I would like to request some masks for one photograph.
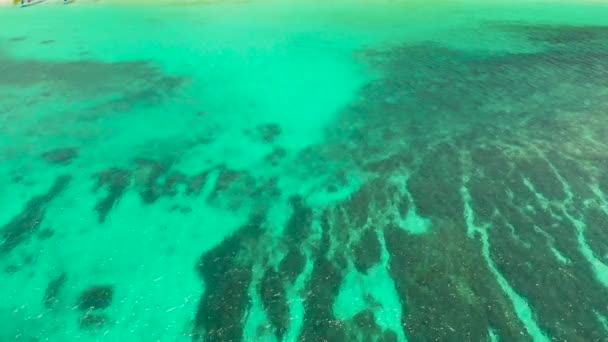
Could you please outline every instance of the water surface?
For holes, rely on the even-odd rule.
[[[280,341],[607,341],[608,335],[608,5],[587,2],[319,1],[177,2],[151,5],[83,3],[0,9],[0,67],[0,340],[99,341]]]

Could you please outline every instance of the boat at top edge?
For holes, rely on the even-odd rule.
[[[20,5],[21,3],[21,7],[27,7],[38,4],[45,2],[47,0],[21,0]]]

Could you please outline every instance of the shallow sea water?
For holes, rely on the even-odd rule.
[[[582,2],[344,1],[233,1],[136,4],[81,3],[0,9],[0,341],[508,341],[607,341],[608,332],[608,4]]]

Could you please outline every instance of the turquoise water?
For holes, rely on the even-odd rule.
[[[342,1],[219,1],[146,4],[81,3],[0,9],[0,323],[0,341],[240,341],[608,341],[608,4],[586,2]]]

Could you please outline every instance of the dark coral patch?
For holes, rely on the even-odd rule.
[[[0,65],[4,65],[3,74],[0,83],[20,87],[34,86],[39,84],[50,85],[55,92],[63,95],[74,94],[82,96],[103,94],[110,95],[111,100],[102,103],[88,110],[86,114],[90,117],[105,115],[109,112],[118,110],[127,111],[136,105],[157,103],[164,95],[172,93],[185,82],[185,78],[165,74],[156,66],[147,61],[135,61],[107,63],[90,59],[73,61],[48,61],[37,59],[12,58],[4,54],[0,54]],[[120,95],[117,100],[116,94]]]
[[[492,230],[490,236],[492,256],[500,270],[516,289],[527,298],[538,314],[539,325],[545,329],[550,336],[567,340],[581,338],[588,340],[601,340],[604,333],[600,323],[592,312],[596,311],[605,314],[608,303],[605,296],[606,291],[595,279],[587,262],[576,248],[575,229],[563,216],[560,221],[556,221],[546,228],[553,226],[556,233],[549,230],[545,232],[555,238],[555,247],[568,257],[570,263],[564,264],[554,256],[547,243],[546,236],[531,226],[515,226],[517,235],[534,246],[532,249],[520,244],[515,240],[507,237],[510,232],[505,229]],[[550,272],[537,272],[540,270],[553,270]],[[552,284],[560,284],[559,288],[552,286]],[[554,305],[558,302],[559,306]]]
[[[512,304],[496,284],[481,255],[479,243],[468,238],[462,228],[451,226],[435,227],[433,232],[420,236],[413,236],[398,228],[388,228],[385,232],[386,245],[390,256],[390,273],[395,281],[397,290],[403,302],[403,326],[407,336],[412,339],[447,340],[451,338],[480,341],[488,339],[488,326],[498,323],[497,330],[499,335],[507,340],[520,338],[527,335],[512,309]]]
[[[253,249],[262,232],[261,225],[264,217],[251,217],[249,222],[242,227],[238,231],[211,250],[202,255],[197,266],[199,273],[205,282],[205,291],[201,297],[195,319],[195,324],[193,335],[195,339],[203,339],[207,341],[242,341],[243,317],[250,301],[248,289],[252,279],[252,268],[251,261],[241,256]]]
[[[351,195],[349,199],[343,206],[346,211],[348,215],[349,221],[357,227],[361,227],[367,222],[369,215],[369,207],[371,200],[372,202],[373,194],[375,189],[370,184],[366,184],[357,191]]]
[[[554,150],[544,152],[547,159],[565,181],[571,189],[573,195],[579,199],[586,198],[591,198],[595,196],[590,186],[593,181],[591,176],[580,163],[570,157],[560,153]]]
[[[43,229],[38,232],[38,238],[41,240],[46,240],[50,238],[54,235],[54,230],[47,228],[45,229]]]
[[[185,195],[191,195],[195,196],[199,194],[200,194],[201,191],[206,182],[209,171],[204,171],[200,173],[190,177],[187,181],[185,193],[187,194]]]
[[[581,217],[590,229],[586,231],[589,243],[593,250],[601,251],[606,237],[603,233],[596,235],[596,227],[601,226],[603,213],[591,207],[581,211],[585,207],[581,202],[585,197],[593,195],[581,181],[590,176],[585,171],[568,163],[568,157],[558,156],[559,151],[549,151],[547,160],[521,156],[511,157],[503,153],[496,151],[474,158],[479,175],[470,181],[468,187],[471,195],[472,205],[480,223],[489,221],[493,224],[489,234],[491,256],[500,271],[520,294],[525,296],[537,314],[538,324],[552,338],[567,340],[582,338],[586,340],[600,340],[602,335],[600,324],[593,312],[605,312],[606,302],[603,287],[596,281],[587,261],[580,252],[577,229],[574,224],[564,213],[572,211],[576,217]],[[572,181],[570,189],[578,189],[568,205],[564,184],[557,178],[557,174]],[[553,200],[548,208],[541,202],[542,197]],[[582,173],[577,176],[572,173],[572,167]],[[528,186],[541,193],[536,194]],[[562,256],[556,257],[556,250]],[[552,284],[560,284],[559,289]],[[553,270],[544,272],[538,270]]]
[[[209,173],[214,169],[207,169],[191,176],[189,176],[179,171],[171,171],[172,161],[160,161],[140,158],[136,160],[137,167],[134,173],[135,185],[142,199],[145,204],[152,204],[162,197],[172,197],[181,192],[189,196],[198,196],[202,190],[208,178]]]
[[[215,186],[207,199],[212,203],[220,205],[224,205],[229,208],[235,210],[241,207],[246,200],[250,198],[254,194],[259,192],[256,180],[248,172],[240,170],[232,170],[225,167],[220,167],[219,169],[220,173],[215,183]]]
[[[60,148],[51,150],[43,153],[42,158],[47,162],[51,164],[65,165],[71,163],[73,159],[78,156],[78,150],[73,147],[68,147],[66,148]]]
[[[279,266],[279,270],[281,274],[288,282],[293,283],[297,278],[303,271],[306,264],[306,259],[305,255],[301,252],[298,246],[294,244],[294,246],[292,247],[281,261]]]
[[[256,199],[261,200],[275,199],[281,196],[281,191],[278,185],[278,177],[271,177],[266,180],[262,182],[255,188],[253,192],[251,192],[251,196]]]
[[[71,180],[71,176],[64,175],[57,177],[53,185],[46,194],[37,196],[31,199],[20,214],[15,217],[1,229],[3,237],[0,248],[4,252],[9,252],[30,237],[32,233],[36,232],[44,218],[46,206],[68,186]]]
[[[339,320],[334,317],[332,304],[339,291],[343,276],[342,272],[328,260],[324,257],[317,260],[313,267],[313,272],[308,287],[309,291],[304,303],[305,309],[304,321],[301,333],[300,340],[305,341],[334,340],[339,341],[345,339],[345,333]]]
[[[277,124],[267,124],[265,125],[261,125],[256,127],[254,133],[256,138],[266,143],[270,143],[274,142],[276,138],[280,135],[282,131],[281,127]]]
[[[289,307],[287,302],[286,287],[294,283],[296,279],[304,269],[306,262],[306,257],[301,251],[300,246],[308,237],[310,233],[313,216],[312,209],[306,205],[304,199],[298,196],[295,196],[290,199],[290,203],[293,210],[291,215],[285,226],[283,239],[288,251],[281,261],[279,267],[278,272],[270,266],[266,271],[260,285],[260,291],[265,309],[271,322],[275,328],[277,337],[280,341],[288,328],[289,316]]]
[[[213,195],[217,195],[217,193],[223,191],[227,189],[234,183],[238,181],[241,176],[241,173],[237,171],[228,169],[222,169],[222,170],[216,182],[216,185],[214,189]]]
[[[417,213],[431,219],[430,233],[416,237],[396,228],[387,228],[385,236],[390,258],[390,269],[404,306],[404,327],[409,338],[416,340],[450,339],[486,340],[490,328],[500,340],[520,340],[526,334],[482,254],[482,236],[468,234],[463,197],[468,193],[474,226],[487,230],[491,261],[517,293],[529,302],[538,326],[553,340],[603,340],[606,333],[593,312],[606,316],[605,292],[580,250],[581,234],[598,258],[606,256],[606,235],[602,231],[606,218],[595,190],[608,193],[606,170],[606,129],[597,113],[605,112],[605,96],[592,89],[607,87],[607,27],[571,27],[537,26],[520,23],[515,27],[497,28],[518,34],[544,48],[534,53],[492,53],[459,51],[434,45],[400,46],[365,54],[368,62],[383,71],[384,76],[362,88],[361,98],[348,113],[361,121],[358,127],[350,129],[352,150],[365,169],[376,172],[381,179],[399,175],[400,167],[410,170],[407,188],[413,201],[399,213],[403,216],[415,207]],[[387,156],[408,150],[415,151],[414,157],[406,162]],[[567,91],[556,88],[555,84],[569,85]],[[373,207],[382,202],[375,194]]]
[[[517,166],[517,170],[526,177],[536,190],[549,200],[566,200],[566,194],[562,184],[550,167],[547,161],[540,158],[530,158],[528,159],[520,160]]]
[[[136,166],[133,175],[135,186],[144,204],[152,204],[162,197],[173,197],[180,193],[190,196],[198,196],[202,190],[206,183],[210,172],[216,168],[209,168],[191,176],[189,176],[179,171],[172,170],[173,164],[173,160],[157,160],[142,158],[135,159]],[[228,187],[233,179],[226,180],[227,176],[222,172],[218,180],[221,186]],[[228,173],[233,172],[240,176],[238,172],[227,170]],[[217,192],[224,188],[216,190]]]
[[[160,182],[161,177],[169,170],[171,163],[140,158],[136,160],[137,166],[137,170],[134,175],[136,186],[142,199],[145,204],[152,204],[162,196],[165,194],[165,187]]]
[[[64,286],[67,280],[67,276],[65,271],[58,276],[50,281],[48,284],[43,297],[43,302],[46,308],[52,308],[55,303],[60,292]]]
[[[79,297],[78,302],[78,309],[82,311],[93,310],[99,310],[107,308],[111,305],[114,293],[114,287],[110,285],[97,285],[88,288],[83,291]]]
[[[283,148],[277,146],[273,148],[272,152],[271,152],[263,158],[265,162],[271,164],[275,166],[279,164],[282,159],[284,159],[287,154],[287,151]]]
[[[382,335],[379,340],[379,341],[384,342],[397,342],[398,340],[397,334],[393,331],[389,330],[386,330]]]
[[[608,40],[608,26],[583,26],[561,25],[529,25],[522,23],[503,23],[491,25],[493,28],[519,35],[523,35],[533,42],[537,42],[553,44],[588,44],[603,40]]]
[[[290,316],[289,313],[289,307],[287,301],[288,300],[283,280],[280,274],[271,268],[266,270],[266,271],[261,281],[259,290],[264,308],[272,325],[275,327],[277,339],[280,341],[287,330]]]
[[[400,216],[402,218],[406,218],[408,214],[410,208],[409,207],[409,199],[408,201],[407,197],[403,197],[401,198],[400,198],[397,204],[397,208]]]
[[[608,214],[602,210],[599,206],[595,205],[585,210],[585,222],[586,224],[585,235],[592,250],[599,259],[608,262],[608,228]]]
[[[410,155],[405,153],[397,153],[386,158],[379,160],[368,162],[364,165],[364,168],[369,171],[381,173],[389,173],[394,171],[405,165],[409,165],[412,161]]]
[[[313,214],[312,210],[307,206],[302,198],[298,196],[295,196],[290,199],[290,203],[293,209],[293,211],[285,227],[285,237],[296,244],[298,244],[305,240],[309,233],[311,223],[312,225]]]
[[[408,180],[407,186],[413,198],[418,213],[427,217],[439,217],[453,220],[461,219],[464,208],[459,190],[461,181],[462,167],[457,151],[454,147],[446,144],[441,144],[433,149],[425,158],[414,174]]]
[[[376,327],[377,327],[375,320],[375,318],[373,312],[368,310],[367,310],[360,312],[353,317],[353,320],[357,327],[361,329],[370,330]]]
[[[380,261],[381,253],[381,247],[374,229],[370,228],[364,232],[358,242],[354,245],[353,250],[354,262],[355,266],[359,272],[366,273],[368,269],[375,265]]]
[[[180,172],[171,172],[166,178],[163,187],[163,193],[169,196],[176,196],[179,191],[179,186],[183,184],[188,183],[188,177],[184,174]]]
[[[15,265],[9,265],[4,268],[4,272],[8,274],[13,274],[17,272],[18,271],[18,267]]]
[[[348,331],[350,335],[349,340],[375,341],[384,342],[390,342],[398,340],[395,332],[388,330],[383,331],[381,327],[376,322],[374,312],[368,309],[360,312],[355,315],[350,322],[347,323]]]
[[[341,321],[336,318],[333,313],[333,303],[336,296],[338,295],[344,275],[341,269],[334,265],[327,255],[330,245],[330,227],[324,219],[323,229],[323,233],[315,258],[313,265],[313,270],[306,291],[307,295],[304,300],[304,309],[305,311],[303,324],[299,339],[302,341],[318,341],[322,340],[337,341],[342,341],[346,339],[346,333]]]
[[[103,223],[111,210],[118,202],[131,182],[131,177],[132,173],[128,170],[116,168],[111,168],[97,174],[97,183],[95,188],[96,190],[102,187],[106,188],[107,195],[96,202],[95,209],[98,214],[99,222]]]

